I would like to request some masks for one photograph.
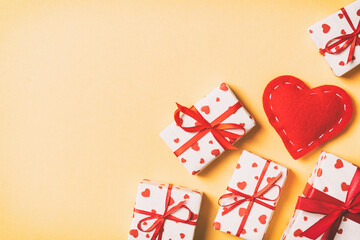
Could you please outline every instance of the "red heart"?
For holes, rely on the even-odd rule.
[[[349,187],[349,185],[344,182],[343,183],[342,181],[341,186],[342,191],[348,191]]]
[[[215,156],[216,157],[220,154],[220,150],[219,149],[215,149],[211,151],[211,154]]]
[[[199,144],[198,146],[198,142],[197,142],[190,147],[195,151],[199,151],[200,149]]]
[[[317,171],[317,175],[318,177],[322,176],[322,168],[319,168]]]
[[[257,167],[257,165],[258,164],[254,163],[252,165],[253,168]]]
[[[341,20],[343,18],[343,14],[341,13],[338,14],[338,15]]]
[[[206,114],[209,114],[210,113],[210,109],[209,106],[203,106],[203,108],[202,106],[200,110]]]
[[[267,216],[264,214],[262,215],[258,218],[258,219],[261,224],[266,224],[266,220]]]
[[[246,230],[244,229],[242,229],[241,234],[246,234]]]
[[[181,162],[184,163],[187,161],[186,159],[182,158],[181,157]]]
[[[203,158],[200,159],[200,164],[203,164],[205,162]]]
[[[240,169],[241,167],[242,166],[238,163],[237,162],[236,169]]]
[[[138,230],[137,229],[133,229],[131,230],[130,231],[130,235],[131,235],[135,238],[139,237],[138,236]]]
[[[247,184],[244,180],[243,182],[239,182],[237,183],[237,187],[242,190],[247,186]]]
[[[342,36],[343,35],[347,34],[346,33],[346,32],[343,28],[341,31]]]
[[[339,233],[337,234],[342,234],[343,233],[343,229],[339,229],[337,232]]]
[[[239,216],[242,217],[245,215],[246,209],[247,208],[240,208],[239,211]]]
[[[304,221],[307,221],[308,219],[308,217],[304,216]]]
[[[175,141],[173,142],[178,143],[179,142],[179,138],[177,138],[173,140]]]
[[[280,136],[290,154],[294,159],[298,159],[325,142],[338,134],[346,127],[350,120],[353,112],[351,99],[347,93],[342,89],[338,87],[330,85],[325,85],[311,89],[306,86],[304,82],[292,76],[280,76],[269,83],[264,91],[263,100],[263,104],[265,112],[271,124]]]
[[[340,66],[344,66],[346,64],[342,61],[340,61],[339,64]]]
[[[184,199],[189,199],[189,195],[187,194],[185,194],[184,197]]]
[[[335,168],[339,169],[343,167],[343,162],[339,159],[338,158],[334,166]]]
[[[220,230],[221,226],[221,223],[217,222],[215,222],[214,221],[213,226],[215,230]]]
[[[185,235],[184,233],[180,233],[181,240],[182,239],[186,236]]]
[[[257,228],[254,228],[253,231],[256,232],[257,232]]]
[[[216,100],[216,102],[219,102],[220,100],[221,99],[217,97]]]
[[[210,139],[209,144],[213,144],[213,141],[211,140]]]
[[[150,190],[147,188],[140,194],[144,197],[149,197],[150,195]]]
[[[327,24],[322,24],[323,33],[328,33],[330,30],[330,26]]]
[[[226,84],[227,83],[221,83],[220,88],[221,90],[226,91],[228,90],[228,88]]]
[[[328,192],[328,187],[324,187],[323,192]]]

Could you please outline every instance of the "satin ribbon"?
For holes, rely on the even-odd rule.
[[[231,193],[227,193],[221,196],[218,201],[219,206],[223,207],[222,217],[223,216],[234,210],[237,207],[245,202],[249,201],[249,204],[245,211],[244,216],[241,222],[237,232],[236,236],[240,236],[249,215],[252,207],[255,202],[274,211],[275,207],[266,203],[260,200],[270,201],[274,202],[277,201],[280,196],[281,192],[281,187],[275,184],[282,176],[282,171],[275,177],[271,179],[265,187],[260,190],[258,190],[261,183],[269,166],[270,162],[271,161],[267,161],[262,172],[260,176],[256,187],[253,195],[245,194],[234,189],[229,187],[227,189]],[[264,194],[268,192],[272,187],[278,187],[279,191],[278,195],[275,199],[271,199],[264,197]],[[222,204],[223,199],[234,199],[235,201],[228,204]]]
[[[193,145],[205,135],[209,132],[211,132],[215,138],[224,149],[233,149],[231,150],[238,149],[232,145],[231,142],[226,139],[227,138],[235,140],[243,136],[243,135],[232,133],[225,130],[234,129],[241,129],[245,131],[243,123],[239,124],[229,123],[222,123],[223,121],[242,107],[241,103],[237,102],[221,115],[210,123],[199,113],[195,107],[193,107],[190,109],[181,105],[176,103],[178,108],[174,114],[174,118],[177,125],[187,132],[198,133],[173,153],[177,156],[180,155]],[[196,122],[195,126],[190,127],[186,127],[182,126],[182,119],[180,115],[181,112],[186,115],[194,119]]]
[[[309,185],[307,185],[307,189],[304,193],[304,197],[299,197],[296,208],[303,211],[319,214],[324,214],[325,216],[303,232],[302,232],[300,236],[304,236],[310,239],[316,239],[322,235],[321,240],[333,240],[339,228],[342,218],[345,217],[360,224],[360,168],[358,168],[349,186],[349,187],[345,202],[343,202],[323,192],[316,189]]]
[[[164,229],[164,224],[166,220],[171,220],[176,222],[181,223],[187,224],[195,226],[197,222],[194,222],[194,215],[190,209],[185,205],[186,200],[180,202],[176,205],[168,209],[169,208],[171,192],[173,185],[169,184],[166,197],[165,204],[165,209],[163,214],[159,214],[153,211],[149,212],[144,210],[134,209],[134,213],[137,213],[145,215],[150,215],[142,219],[138,222],[137,228],[141,231],[146,232],[150,232],[155,230],[150,240],[161,240]],[[188,210],[188,215],[186,219],[181,219],[171,215],[182,208]],[[148,228],[144,229],[145,222],[150,220],[156,220]]]
[[[347,61],[347,64],[352,61],[354,53],[354,52],[357,42],[360,43],[360,39],[359,39],[358,35],[360,32],[360,20],[356,28],[354,26],[348,14],[344,8],[342,8],[341,11],[353,31],[352,33],[339,36],[329,40],[326,44],[324,49],[319,50],[322,55],[326,53],[332,54],[336,54],[342,52],[347,48],[350,46],[350,49]],[[335,51],[332,51],[333,48],[335,48]],[[341,47],[339,46],[343,44]]]

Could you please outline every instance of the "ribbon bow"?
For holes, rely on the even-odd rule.
[[[257,191],[252,195],[245,194],[234,189],[228,187],[227,190],[231,192],[226,194],[225,194],[220,197],[218,201],[219,205],[224,208],[222,215],[225,215],[230,212],[238,206],[247,201],[251,202],[255,202],[272,209],[275,209],[274,206],[269,205],[259,200],[273,201],[277,201],[280,196],[280,193],[275,199],[271,199],[264,197],[264,194],[270,190],[271,188],[275,186],[279,188],[279,193],[281,190],[280,186],[274,184],[280,179],[281,175],[282,177],[282,172],[280,172],[276,177],[272,178],[272,179],[265,187],[258,191]],[[228,204],[223,204],[222,205],[221,200],[226,199],[232,199],[230,198],[234,198],[235,201]],[[241,199],[237,199],[237,197],[241,197]]]
[[[357,27],[355,28],[349,16],[344,8],[341,9],[341,10],[346,19],[350,26],[353,31],[352,33],[339,36],[329,40],[326,44],[324,49],[320,49],[320,53],[323,55],[326,53],[332,54],[336,54],[341,52],[345,50],[346,48],[350,46],[350,49],[347,61],[347,64],[352,61],[354,53],[355,48],[358,41],[360,41],[358,35],[360,32],[360,20]],[[334,52],[332,49],[335,48]],[[343,44],[341,47],[339,45]]]
[[[194,144],[206,134],[209,132],[211,132],[215,138],[224,149],[233,149],[231,150],[238,149],[232,145],[231,142],[226,139],[227,138],[234,140],[240,138],[245,134],[236,134],[225,130],[236,129],[241,129],[245,131],[243,122],[239,124],[229,123],[221,123],[233,113],[234,113],[242,106],[240,102],[238,102],[232,106],[225,112],[216,119],[210,123],[193,107],[190,109],[181,105],[176,103],[178,108],[174,114],[174,118],[177,125],[187,132],[198,133],[181,147],[174,152],[177,157]],[[195,126],[190,127],[186,127],[182,126],[183,122],[180,116],[181,112],[188,116],[192,118],[196,121]]]
[[[270,201],[274,201],[273,202],[277,201],[280,196],[281,192],[281,186],[274,184],[282,177],[282,171],[275,177],[271,178],[266,186],[260,190],[258,190],[261,183],[270,164],[268,159],[260,176],[256,188],[255,186],[254,194],[252,195],[245,194],[229,187],[226,189],[230,192],[223,195],[219,198],[218,203],[223,209],[222,216],[232,211],[237,207],[243,203],[249,200],[249,203],[246,209],[236,235],[236,236],[240,236],[243,230],[248,217],[250,213],[252,207],[255,202],[259,204],[272,210],[276,209],[275,207],[260,200]],[[280,189],[278,195],[275,199],[271,199],[264,197],[264,194],[270,190],[271,188],[276,186]],[[223,204],[221,201],[225,199],[234,199],[234,202],[227,204]],[[242,199],[238,199],[239,196]]]
[[[305,197],[299,197],[296,207],[296,209],[319,214],[323,214],[326,215],[308,229],[302,232],[300,236],[304,236],[311,239],[316,239],[322,235],[321,240],[333,240],[339,228],[343,216],[360,224],[360,169],[358,168],[349,187],[345,203],[331,196],[312,187],[305,193],[304,192]]]
[[[180,202],[175,206],[168,209],[170,202],[170,197],[173,184],[169,184],[166,197],[165,206],[165,210],[163,214],[159,214],[154,211],[149,212],[137,209],[134,210],[134,212],[150,216],[144,218],[138,222],[137,228],[141,231],[146,232],[150,232],[155,230],[150,240],[157,240],[155,239],[162,240],[162,234],[164,230],[164,224],[166,220],[171,220],[176,222],[183,223],[191,225],[196,225],[196,222],[194,222],[195,218],[193,213],[185,204],[186,200]],[[186,219],[181,219],[171,215],[182,208],[188,210],[188,215]],[[148,228],[144,229],[142,225],[146,225],[148,220],[155,220]]]

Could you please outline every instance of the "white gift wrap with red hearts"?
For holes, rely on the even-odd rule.
[[[311,26],[308,30],[310,35],[316,46],[319,50],[324,49],[328,41],[336,37],[354,32],[350,26],[348,22],[340,10],[335,13],[331,15]],[[328,63],[336,76],[341,76],[352,69],[359,65],[360,61],[360,50],[358,46],[355,47],[354,55],[355,59],[351,62],[347,63],[348,56],[350,51],[350,45],[344,51],[334,54],[325,53],[325,59]],[[358,0],[348,5],[344,8],[348,14],[355,28],[357,27],[360,19],[360,0]]]
[[[343,202],[346,200],[347,192],[348,187],[352,180],[357,168],[358,167],[332,154],[323,151],[320,156],[312,173],[308,181],[309,185]],[[295,211],[281,239],[286,240],[298,239],[305,240],[310,238],[298,236],[301,233],[313,225],[325,215],[306,212],[301,210],[295,210]],[[360,224],[357,223],[343,216],[338,232],[335,237],[335,240],[354,240],[360,238]],[[321,235],[320,237],[316,239],[321,239]]]
[[[264,159],[256,155],[244,150],[237,164],[229,185],[229,187],[246,194],[250,195],[254,195],[254,190],[258,182],[267,160]],[[251,209],[240,236],[241,238],[255,240],[263,238],[273,214],[274,210],[270,209],[255,202]],[[220,207],[213,224],[215,229],[234,235],[238,232],[243,216],[244,211],[248,206],[250,201],[246,201],[232,211],[224,215],[221,214],[224,208]],[[260,185],[259,189],[263,188],[268,184],[268,180],[276,176],[281,172],[282,174],[281,178],[274,184],[278,185],[282,189],[287,177],[288,169],[274,162],[270,161],[268,168]],[[276,199],[279,194],[281,193],[278,188],[274,187],[267,192],[263,196],[269,199]],[[260,200],[275,207],[277,205],[278,199],[274,201]],[[231,193],[227,189],[226,193]]]
[[[139,183],[136,200],[135,209],[147,211],[155,211],[159,214],[164,214],[165,208],[165,202],[169,184],[161,183],[154,181],[144,180]],[[202,197],[202,192],[195,190],[175,185],[173,185],[171,192],[171,198],[168,210],[180,202],[186,200],[185,204],[191,211],[196,218],[196,222],[199,213]],[[194,231],[196,226],[178,222],[168,219],[164,223],[164,231],[162,235],[162,239],[173,239],[192,240],[194,237]],[[154,230],[150,232],[144,232],[138,229],[138,223],[143,219],[149,216],[149,215],[134,212],[129,233],[128,240],[142,239],[149,239],[153,236]],[[188,211],[184,209],[179,209],[179,210],[170,215],[183,219],[187,219]],[[155,220],[150,220],[142,224],[144,229],[152,224]]]
[[[202,170],[224,151],[222,147],[215,138],[212,133],[209,132],[204,136],[195,144],[182,153],[178,157],[188,171],[194,175]],[[225,112],[229,107],[234,105],[239,101],[231,90],[228,85],[222,83],[194,105],[203,118],[209,122],[213,121]],[[174,152],[193,137],[197,134],[195,133],[187,132],[177,126],[175,121],[160,133],[161,137],[170,148]],[[255,121],[243,106],[221,123],[232,123],[239,124],[243,122],[245,131],[240,129],[232,129],[227,131],[242,135],[246,133],[255,126]],[[187,115],[183,115],[182,118],[184,126],[194,126],[196,121]]]

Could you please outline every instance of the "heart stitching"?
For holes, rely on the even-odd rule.
[[[294,159],[298,159],[328,140],[335,136],[343,130],[350,121],[352,114],[352,103],[350,98],[344,90],[338,87],[330,85],[326,85],[311,89],[306,86],[304,82],[292,76],[280,76],[269,83],[266,88],[263,97],[263,106],[269,121],[281,137],[288,151]],[[335,124],[328,128],[311,141],[305,143],[295,144],[289,136],[282,122],[278,118],[274,112],[274,108],[271,102],[274,92],[283,85],[294,86],[296,87],[298,91],[310,91],[311,96],[319,94],[334,94],[341,102],[343,106],[343,111],[341,116],[337,119]],[[319,90],[324,87],[326,90]]]

